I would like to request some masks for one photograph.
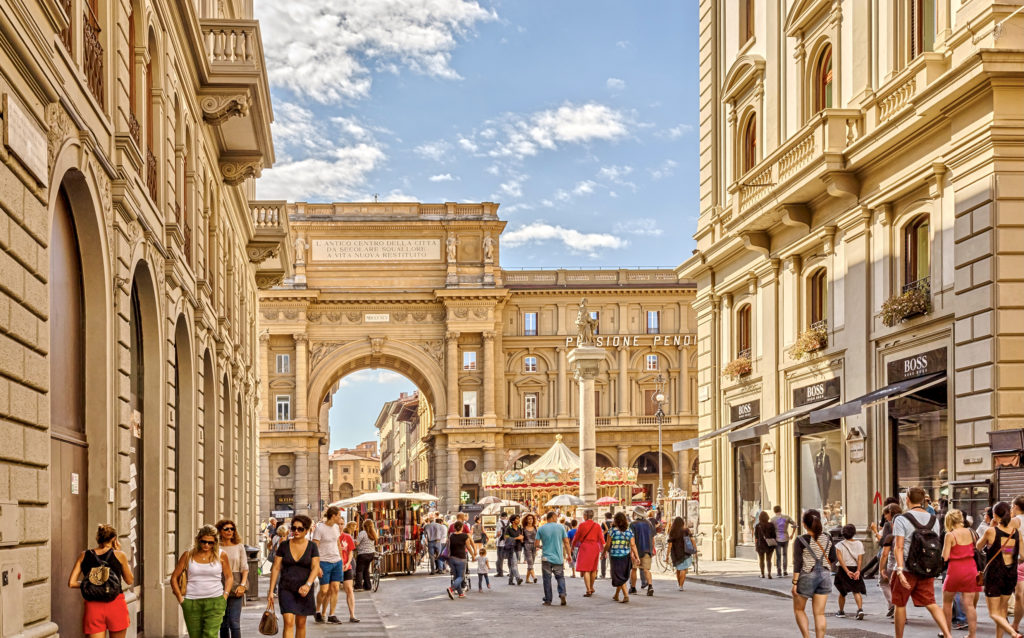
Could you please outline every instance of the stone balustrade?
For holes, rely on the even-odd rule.
[[[249,20],[204,19],[199,22],[208,60],[212,68],[225,65],[250,67],[260,64],[256,53],[259,49],[258,41],[257,22]]]

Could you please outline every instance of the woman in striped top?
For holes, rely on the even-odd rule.
[[[826,629],[825,608],[828,597],[832,589],[831,570],[836,561],[836,551],[829,536],[824,534],[819,512],[812,509],[803,514],[802,523],[808,533],[797,537],[793,543],[793,583],[792,594],[794,601],[794,613],[797,624],[803,638],[809,638],[809,629],[806,605],[808,599],[812,599],[812,609],[815,620],[815,633],[817,638],[824,638]]]

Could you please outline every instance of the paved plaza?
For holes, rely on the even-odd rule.
[[[491,591],[477,592],[475,574],[473,578],[474,590],[463,600],[450,601],[444,590],[450,579],[449,575],[430,576],[425,573],[382,579],[378,593],[356,592],[358,624],[315,625],[310,618],[308,636],[350,636],[354,638],[399,637],[448,635],[454,630],[468,634],[556,635],[562,638],[581,636],[598,637],[632,633],[642,627],[646,632],[668,632],[693,638],[733,636],[785,637],[798,636],[789,598],[779,591],[772,591],[777,582],[741,574],[736,570],[755,565],[746,561],[730,561],[728,565],[710,565],[704,574],[687,583],[685,592],[679,592],[672,577],[655,573],[655,596],[633,595],[628,606],[612,602],[610,580],[598,580],[596,596],[584,599],[582,578],[567,578],[567,607],[541,605],[542,583],[513,587],[491,574]],[[865,607],[867,617],[863,620],[833,618],[837,606],[835,594],[828,603],[828,636],[839,638],[870,638],[893,635],[893,625],[885,616],[884,601],[874,581],[869,581]],[[937,632],[924,610],[910,609],[906,638],[934,637]],[[265,604],[249,603],[243,614],[243,633],[254,634]],[[991,635],[993,626],[981,608],[978,635]],[[267,579],[261,579],[261,595],[265,594]],[[345,611],[342,601],[338,615],[344,619]],[[846,610],[856,609],[851,598]],[[954,632],[954,636],[967,636],[964,632]]]

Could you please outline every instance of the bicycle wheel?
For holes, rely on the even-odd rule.
[[[372,591],[377,592],[379,587],[381,574],[381,560],[378,556],[372,564],[371,581]]]

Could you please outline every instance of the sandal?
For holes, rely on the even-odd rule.
[[[627,603],[629,602],[629,598],[630,597],[626,596],[619,602],[623,603]]]

